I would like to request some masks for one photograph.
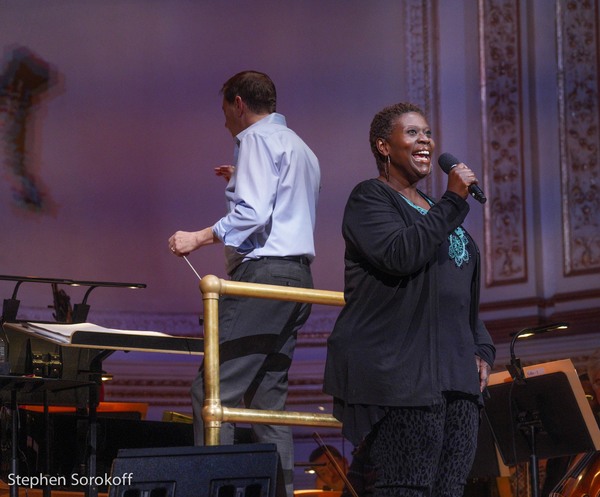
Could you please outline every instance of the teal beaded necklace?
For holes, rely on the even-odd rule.
[[[454,262],[457,267],[461,267],[464,263],[468,263],[470,258],[468,250],[467,251],[468,238],[463,228],[459,226],[448,236],[449,246],[449,256]],[[423,215],[427,214],[427,210],[417,205],[401,194],[400,195],[405,201]],[[430,205],[433,205],[433,202],[427,198],[425,198]]]

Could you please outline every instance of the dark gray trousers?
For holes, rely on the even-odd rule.
[[[311,305],[292,302],[231,296],[222,296],[219,302],[220,382],[221,404],[227,407],[243,406],[254,409],[273,410],[284,410],[288,391],[288,373],[292,360],[297,338],[297,332],[309,317]],[[313,284],[309,265],[295,261],[274,259],[260,259],[241,264],[231,275],[231,280],[287,286],[312,288]],[[291,427],[258,424],[251,426],[256,442],[276,444],[280,458],[288,496],[293,497],[294,450]],[[194,436],[196,445],[204,445],[204,435],[201,414],[204,398],[203,365],[192,385],[191,391],[194,420]],[[221,444],[233,444],[234,427],[229,423],[223,423],[221,430]]]

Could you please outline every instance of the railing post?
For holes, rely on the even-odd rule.
[[[199,282],[203,297],[204,315],[204,376],[205,398],[202,413],[204,425],[204,437],[205,445],[211,446],[220,444],[220,431],[223,418],[223,411],[220,398],[219,353],[219,327],[218,304],[221,288],[221,280],[213,275],[207,275]]]
[[[222,406],[220,396],[219,323],[218,309],[219,297],[223,295],[230,295],[339,306],[344,306],[344,297],[342,292],[319,290],[254,283],[223,280],[213,275],[208,275],[201,279],[199,286],[203,296],[204,312],[204,380],[205,398],[202,410],[202,417],[204,424],[204,435],[205,445],[220,445],[221,422],[243,422],[288,425],[334,427],[341,427],[341,423],[330,414],[261,410],[242,408],[230,408]]]

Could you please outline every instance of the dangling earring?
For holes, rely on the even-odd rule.
[[[386,162],[384,166],[384,175],[387,182],[389,182],[389,169],[391,160],[389,155],[387,155],[386,158]]]

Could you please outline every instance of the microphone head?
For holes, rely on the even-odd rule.
[[[448,153],[443,153],[438,159],[438,163],[441,169],[447,174],[449,173],[452,168],[456,165],[460,163],[460,160]]]

